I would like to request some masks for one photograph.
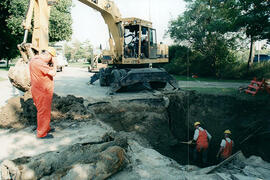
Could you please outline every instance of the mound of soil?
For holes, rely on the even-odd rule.
[[[16,97],[9,99],[7,105],[0,109],[0,128],[11,128],[20,129],[28,126],[29,125],[36,125],[37,111],[35,105],[34,105],[31,93],[28,90],[24,95],[20,97]],[[67,97],[61,97],[55,94],[54,94],[53,98],[52,107],[52,121],[71,120],[81,120],[88,119],[92,117],[92,113],[87,113],[87,109],[85,107],[83,98],[78,98],[69,94]]]

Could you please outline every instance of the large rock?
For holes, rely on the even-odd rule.
[[[13,86],[24,92],[30,90],[31,85],[30,80],[30,76],[29,65],[22,60],[24,59],[19,59],[15,66],[10,68],[8,75],[9,79]]]
[[[111,177],[110,180],[141,180],[139,179],[148,180],[160,179],[173,180],[185,180],[188,176],[188,172],[184,171],[184,167],[180,165],[174,160],[162,155],[155,150],[150,148],[146,148],[141,145],[137,142],[133,140],[128,141],[129,146],[127,154],[129,157],[130,162],[127,167],[120,172]]]
[[[1,165],[1,175],[2,179],[26,180],[39,179],[43,178],[44,180],[48,179],[74,179],[76,170],[81,169],[87,169],[85,176],[89,179],[106,179],[120,170],[126,165],[127,161],[124,148],[126,148],[126,140],[117,138],[113,141],[107,142],[94,143],[88,142],[90,143],[77,144],[70,146],[65,149],[61,151],[47,152],[36,156],[30,157],[24,157],[13,160],[5,160]]]

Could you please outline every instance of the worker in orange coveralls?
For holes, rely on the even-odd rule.
[[[54,88],[53,78],[56,74],[56,50],[49,46],[46,50],[42,50],[41,54],[33,57],[30,61],[29,65],[30,69],[31,85],[31,91],[34,103],[37,109],[37,137],[43,139],[53,138],[53,134],[47,134],[52,130],[50,126],[51,114],[51,106]],[[50,65],[48,64],[52,64],[52,68]]]

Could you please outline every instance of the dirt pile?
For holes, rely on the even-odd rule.
[[[142,98],[138,99],[114,100],[108,100],[103,102],[91,103],[86,102],[86,106],[88,110],[94,113],[95,117],[108,124],[112,126],[116,131],[135,132],[145,138],[149,141],[153,148],[160,152],[166,152],[170,151],[170,147],[175,144],[177,140],[172,134],[169,128],[169,124],[168,117],[167,108],[169,104],[168,98],[164,97],[157,97],[155,98]]]
[[[31,93],[28,90],[23,96],[11,98],[8,102],[6,106],[2,107],[0,110],[0,127],[5,128],[13,128],[20,129],[28,126],[29,125],[35,125],[36,123],[37,111],[33,101]],[[52,121],[71,120],[82,120],[92,118],[92,113],[88,112],[83,103],[84,103],[83,98],[78,98],[69,94],[67,97],[61,97],[55,94],[54,94],[53,98],[52,107]]]
[[[24,94],[24,96],[19,97],[15,97],[8,100],[7,105],[1,108],[0,113],[0,127],[3,128],[14,128],[19,129],[24,127],[30,124],[32,124],[36,123],[36,109],[33,103],[32,97],[30,93],[29,92]]]
[[[92,113],[88,111],[84,105],[84,99],[79,97],[76,97],[72,95],[69,95],[65,97],[57,96],[59,95],[54,94],[53,98],[52,107],[52,119],[53,121],[58,120],[62,120],[66,119],[73,120],[80,120],[89,119],[93,117]]]
[[[13,86],[24,92],[28,91],[29,90],[31,85],[30,80],[30,76],[29,65],[22,60],[24,59],[19,59],[15,66],[10,68],[8,75],[9,79]]]

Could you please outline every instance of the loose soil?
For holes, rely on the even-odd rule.
[[[30,92],[26,92],[23,96],[20,96],[9,99],[7,105],[0,109],[0,128],[10,128],[21,129],[26,127],[30,125],[36,125],[37,110],[33,102],[32,96]],[[65,97],[61,97],[55,94],[54,94],[53,98],[52,107],[52,118],[51,116],[52,121],[71,120],[82,120],[91,118],[92,116],[91,112],[87,112],[87,110],[83,103],[84,103],[84,99],[75,97],[76,96],[69,95]]]

